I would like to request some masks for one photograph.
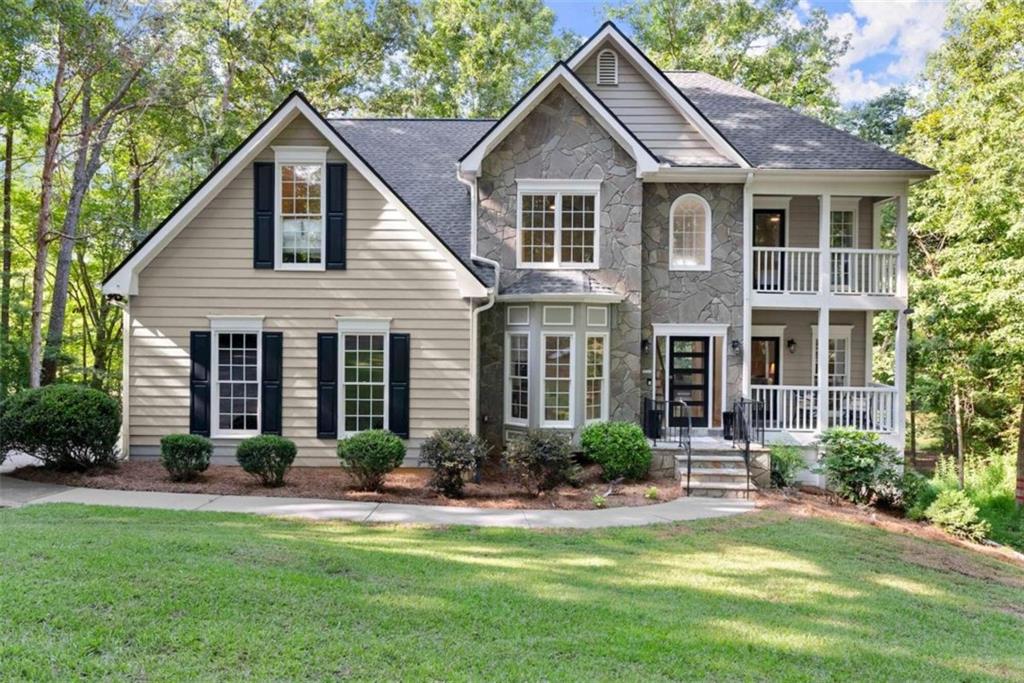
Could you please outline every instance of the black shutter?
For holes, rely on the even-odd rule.
[[[326,269],[341,270],[346,269],[346,240],[347,168],[345,163],[328,163],[327,167],[326,186]]]
[[[409,438],[409,420],[410,335],[406,333],[391,333],[389,343],[390,349],[389,372],[389,428],[391,432],[404,438]]]
[[[337,406],[338,384],[338,335],[333,333],[319,333],[317,339],[317,438],[337,438],[338,432],[337,418],[338,414]]]
[[[191,331],[190,336],[190,355],[191,359],[190,382],[190,433],[205,436],[210,436],[210,413],[211,332],[207,331]]]
[[[282,435],[282,366],[283,332],[262,332],[262,339],[261,410],[261,432],[265,434]]]
[[[270,162],[255,162],[253,166],[254,184],[253,267],[257,269],[274,269],[274,254],[274,164]]]

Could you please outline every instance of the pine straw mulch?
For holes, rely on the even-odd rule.
[[[172,482],[158,460],[131,460],[114,467],[83,473],[68,473],[40,467],[23,467],[8,475],[26,480],[88,488],[228,495],[273,496],[469,507],[517,509],[595,509],[592,500],[595,495],[605,496],[608,507],[642,506],[674,499],[680,495],[679,484],[672,478],[662,478],[631,484],[619,484],[612,487],[601,479],[599,466],[584,466],[581,487],[563,486],[539,496],[526,492],[519,484],[509,481],[500,468],[493,466],[485,469],[480,484],[467,481],[462,499],[449,499],[428,488],[429,471],[420,469],[399,469],[388,475],[381,492],[364,492],[355,490],[353,480],[339,467],[293,467],[288,471],[283,487],[265,488],[238,466],[212,465],[195,482]],[[645,491],[652,486],[658,489],[658,500],[649,500],[644,497]]]
[[[758,509],[774,510],[797,517],[815,517],[870,525],[897,534],[956,545],[1001,561],[1024,567],[1024,555],[1007,546],[976,543],[957,538],[933,525],[904,518],[894,511],[851,503],[814,487],[803,487],[797,491],[762,490],[755,496]],[[956,572],[979,578],[1002,580],[1002,576],[979,575],[978,571],[985,567],[965,561],[958,562],[955,554],[939,552],[922,552],[922,545],[917,543],[907,546],[906,559],[922,566]],[[1013,582],[1016,587],[1024,587],[1024,582],[1018,578]]]

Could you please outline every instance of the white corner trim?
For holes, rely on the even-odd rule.
[[[622,57],[628,59],[633,66],[644,75],[652,86],[714,147],[717,152],[742,168],[750,168],[750,164],[739,153],[704,117],[681,93],[665,74],[652,65],[650,61],[633,45],[629,42],[613,24],[609,23],[582,46],[568,62],[569,68],[576,70],[599,48],[607,48],[606,43],[610,42],[616,47]]]
[[[459,164],[459,173],[470,176],[479,176],[484,158],[556,87],[561,85],[636,161],[636,176],[640,177],[645,173],[655,172],[661,164],[626,127],[614,117],[603,103],[581,83],[579,79],[565,64],[559,63],[523,98],[481,138]]]
[[[277,163],[301,163],[305,162],[314,163],[325,163],[327,158],[328,146],[287,146],[271,145],[275,155],[275,159]]]
[[[226,315],[208,315],[207,317],[210,322],[210,329],[215,332],[226,331],[261,331],[263,327],[263,322],[266,317],[262,315],[252,316]]]
[[[320,115],[298,95],[293,95],[268,119],[256,130],[248,141],[240,148],[183,204],[158,228],[158,232],[124,263],[116,273],[102,288],[103,294],[138,295],[138,274],[185,226],[245,168],[252,163],[258,154],[289,124],[298,116],[304,116],[317,130],[345,159],[352,169],[357,171],[431,243],[454,268],[463,297],[485,297],[488,290],[479,280],[382,180]]]

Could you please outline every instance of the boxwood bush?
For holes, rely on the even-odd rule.
[[[562,484],[571,482],[577,477],[579,468],[573,461],[570,438],[566,434],[543,430],[530,430],[524,434],[511,439],[507,444],[502,458],[512,477],[524,485],[527,489],[536,494],[553,489]]]
[[[161,438],[161,463],[169,473],[171,479],[175,481],[191,481],[197,478],[199,474],[208,469],[213,449],[213,443],[209,439],[199,435],[187,434],[171,434]]]
[[[118,455],[117,445],[121,420],[120,404],[103,392],[80,385],[52,385],[36,389],[24,390],[6,399],[0,406],[0,450],[19,450],[39,459],[47,466],[63,470],[78,471],[115,463]]]
[[[475,471],[487,453],[488,447],[484,440],[463,428],[448,428],[436,431],[423,442],[420,453],[420,463],[432,467],[433,473],[430,483],[430,487],[448,497],[456,498],[462,495],[465,476]]]
[[[406,453],[405,444],[399,437],[387,430],[367,430],[342,440],[338,444],[337,451],[340,464],[355,480],[357,485],[361,490],[376,491],[380,489],[387,474],[401,465]]]
[[[265,486],[281,486],[284,482],[284,476],[294,461],[297,451],[294,442],[281,436],[271,435],[260,435],[246,439],[239,443],[236,453],[236,459],[243,470],[257,478]]]
[[[649,471],[652,459],[651,448],[640,426],[630,422],[596,422],[585,427],[581,435],[581,445],[586,456],[601,466],[604,478],[609,481],[623,478],[629,480],[639,480],[645,478]]]

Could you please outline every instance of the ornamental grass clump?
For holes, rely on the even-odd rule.
[[[386,475],[401,465],[406,453],[405,444],[399,437],[387,430],[367,430],[342,440],[338,443],[337,452],[341,466],[354,478],[359,489],[367,491],[379,491],[383,484]]]
[[[462,496],[465,478],[476,471],[488,451],[487,442],[463,428],[447,428],[436,431],[423,442],[420,452],[420,463],[431,468],[433,472],[429,485],[433,489],[450,498],[457,498]]]

